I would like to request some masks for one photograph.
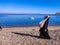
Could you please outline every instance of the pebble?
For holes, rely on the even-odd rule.
[[[10,32],[10,33],[7,34],[7,33],[6,34],[3,34],[3,36],[2,35],[0,36],[1,40],[0,40],[0,43],[1,45],[60,45],[60,31],[57,30],[55,31],[55,30],[51,30],[51,31],[49,31],[49,34],[52,39],[41,39],[42,38],[32,37],[30,35],[34,36],[33,35],[35,35],[38,36],[39,33],[38,33],[38,31],[36,31],[33,29],[33,31],[32,32],[28,32],[26,31],[26,32],[21,32],[22,34],[29,34],[29,36],[24,35],[22,36],[22,35],[14,34]],[[2,44],[1,42],[3,42]],[[21,33],[19,32],[19,33]],[[3,44],[3,43],[5,43]]]

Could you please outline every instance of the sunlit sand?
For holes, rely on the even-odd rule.
[[[50,26],[48,27],[50,36],[54,39],[46,39],[38,38],[39,34],[39,27],[37,26],[34,26],[30,27],[12,27],[2,28],[2,30],[0,32],[0,45],[46,45],[44,44],[49,45],[50,42],[51,45],[54,44],[60,44],[59,42],[60,42],[58,38],[59,38],[59,37],[55,35],[59,35],[57,33],[59,33],[60,35],[59,31],[60,33],[60,31],[57,30],[60,30],[60,26]],[[56,30],[56,31],[55,32],[55,30]],[[57,32],[57,31],[58,31],[59,32]],[[35,36],[34,37],[34,35],[35,35]],[[54,38],[54,36],[55,36],[55,37]],[[57,38],[56,39],[56,37],[57,37]],[[57,42],[57,40],[58,40],[58,41]],[[55,42],[54,43],[54,41],[55,41]]]

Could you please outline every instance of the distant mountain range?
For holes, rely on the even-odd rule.
[[[60,14],[60,12],[56,12],[56,14]]]

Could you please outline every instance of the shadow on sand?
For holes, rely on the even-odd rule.
[[[39,36],[28,34],[20,33],[16,32],[12,32],[12,33],[23,36],[29,36],[37,38],[46,39],[50,39],[48,38]]]

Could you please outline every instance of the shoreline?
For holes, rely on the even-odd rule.
[[[4,27],[2,28],[3,32],[5,29],[6,31],[9,30],[19,31],[21,30],[24,31],[22,30],[26,31],[24,30],[28,31],[33,30],[37,30],[38,32],[39,28],[38,26],[31,26],[29,27]],[[48,26],[48,30],[59,30],[60,28],[60,26]]]

